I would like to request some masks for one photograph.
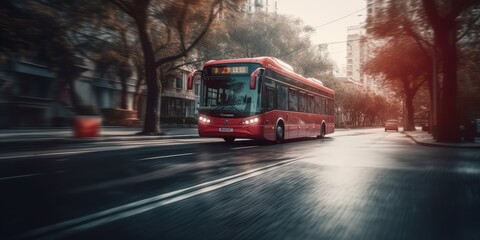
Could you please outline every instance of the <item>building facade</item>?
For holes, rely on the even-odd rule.
[[[369,58],[373,54],[373,50],[378,46],[382,44],[380,41],[375,40],[369,36],[365,28],[365,23],[361,23],[357,25],[347,27],[347,80],[368,90],[377,93],[381,92],[379,85],[379,78],[365,74],[363,69]],[[367,0],[367,19],[379,13],[389,1],[383,0]]]
[[[70,96],[72,93],[67,84],[59,80],[54,72],[49,69],[44,62],[21,57],[17,54],[10,54],[7,59],[0,63],[0,113],[0,128],[69,126],[74,115]],[[83,64],[77,66],[81,69],[81,75],[74,80],[75,93],[78,97],[82,105],[89,105],[100,109],[121,109],[122,85],[116,74],[106,74],[101,77],[95,70],[95,64],[85,59]],[[173,87],[164,89],[162,93],[161,104],[161,117],[195,117],[198,109],[199,93],[199,82],[195,83],[193,90],[187,90],[186,85],[189,73],[188,69],[177,70],[177,77],[167,81],[173,81]],[[144,115],[146,98],[145,86],[138,86],[137,79],[134,73],[127,81],[126,88],[126,97],[127,109],[122,110],[137,111],[138,118],[142,120]],[[134,99],[139,93],[135,107]]]
[[[348,81],[349,81],[370,91],[377,93],[380,91],[378,78],[367,74],[364,72],[364,68],[372,54],[375,47],[381,44],[369,37],[366,31],[364,23],[357,25],[347,27],[347,69],[346,74]]]
[[[362,86],[363,82],[361,78],[360,66],[361,66],[360,58],[361,52],[362,54],[360,41],[362,36],[361,28],[358,24],[357,26],[352,26],[348,27],[347,32],[347,80]]]
[[[261,11],[278,14],[278,1],[276,0],[247,0],[245,4],[245,9],[244,11],[248,13],[253,13]]]
[[[161,116],[165,117],[174,118],[180,118],[195,117],[198,112],[198,106],[200,94],[200,82],[195,82],[192,90],[187,90],[187,86],[188,76],[190,72],[186,69],[180,69],[177,73],[171,88],[167,88],[162,92],[161,107]]]

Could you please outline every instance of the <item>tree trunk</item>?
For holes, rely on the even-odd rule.
[[[153,50],[148,34],[146,30],[146,21],[141,19],[137,20],[137,25],[139,33],[139,37],[141,44],[144,57],[145,75],[145,79],[147,87],[147,96],[145,114],[144,124],[142,134],[156,134],[160,133],[159,114],[159,102],[158,100],[160,96],[156,70],[155,63],[155,59]]]
[[[439,102],[438,113],[436,117],[437,121],[436,138],[439,142],[460,142],[460,133],[457,106],[457,54],[456,50],[457,38],[457,19],[465,10],[478,3],[478,1],[457,1],[454,5],[453,0],[448,2],[451,4],[437,5],[434,0],[422,0],[423,7],[430,24],[433,27],[435,44],[441,54],[442,64],[442,80],[443,82]],[[439,9],[443,6],[449,6],[448,10],[447,8]]]
[[[455,24],[454,20],[453,22],[449,24],[442,30],[437,29],[435,36],[436,43],[442,55],[442,61],[443,81],[441,94],[441,98],[438,117],[437,116],[438,126],[437,140],[441,142],[460,142],[460,132],[458,120],[457,101],[457,61],[456,38],[457,34]]]
[[[407,79],[403,79],[402,82],[403,82],[404,94],[404,102],[406,114],[405,119],[404,127],[404,131],[415,131],[414,118],[414,112],[413,99],[415,95],[415,90],[410,87],[410,83]]]
[[[411,96],[406,96],[405,99],[405,106],[407,114],[406,119],[406,123],[404,131],[415,131],[414,114],[413,97]]]

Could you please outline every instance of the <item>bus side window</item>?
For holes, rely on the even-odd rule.
[[[272,111],[274,108],[274,89],[271,87],[266,87],[266,92],[265,90],[266,96],[266,111]]]
[[[289,111],[298,111],[298,96],[296,92],[295,91],[290,89],[288,93],[288,97],[289,101],[288,100],[289,106]]]
[[[288,90],[286,86],[278,85],[277,86],[277,108],[280,110],[288,110],[288,104],[287,106],[288,100]]]
[[[307,100],[307,112],[310,113],[314,113],[314,97],[310,95],[306,96],[308,97]]]
[[[332,115],[334,114],[334,110],[335,110],[334,106],[334,102],[333,100],[329,100],[329,114]]]
[[[321,98],[319,96],[315,96],[315,107],[314,105],[315,109],[314,110],[316,114],[321,114]]]
[[[299,93],[298,96],[298,107],[299,105],[298,110],[300,112],[306,112],[306,95],[305,95],[301,93]]]
[[[327,114],[327,101],[324,97],[322,100],[322,114]]]

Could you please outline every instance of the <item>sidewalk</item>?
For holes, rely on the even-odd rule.
[[[440,143],[435,140],[432,136],[432,135],[427,132],[423,131],[417,129],[417,131],[404,131],[405,134],[418,144],[420,145],[437,147],[458,148],[467,148],[480,149],[480,138],[477,137],[474,142],[449,143]]]
[[[71,128],[37,128],[15,129],[0,130],[0,148],[13,146],[17,147],[26,146],[34,146],[38,144],[60,144],[77,143],[90,142],[113,141],[149,140],[181,138],[194,138],[199,137],[197,127],[161,127],[161,135],[154,135],[150,136],[142,135],[135,135],[143,130],[139,128],[115,127],[103,126],[100,131],[100,136],[95,138],[85,138],[83,139],[75,138]]]

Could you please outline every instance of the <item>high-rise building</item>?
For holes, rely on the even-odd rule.
[[[364,73],[364,67],[367,62],[372,49],[372,44],[369,40],[366,34],[365,29],[361,23],[360,25],[350,26],[348,27],[347,32],[347,79],[351,82],[363,87],[369,90],[376,92],[377,90],[377,84],[376,79]]]
[[[369,90],[376,92],[379,90],[377,78],[369,75],[365,74],[363,69],[375,47],[382,44],[380,41],[373,40],[368,34],[365,28],[365,23],[353,26],[349,26],[347,30],[347,76],[348,80]],[[367,0],[367,19],[377,14],[388,2],[384,0]]]
[[[277,13],[278,11],[278,1],[276,0],[247,0],[245,4],[245,12],[249,13],[253,13],[261,11],[273,13]]]
[[[364,31],[360,25],[356,25],[354,26],[349,26],[347,30],[347,76],[348,80],[359,85],[363,85],[363,76],[361,73],[361,68],[362,62],[361,64],[362,48],[361,39],[364,35]]]

